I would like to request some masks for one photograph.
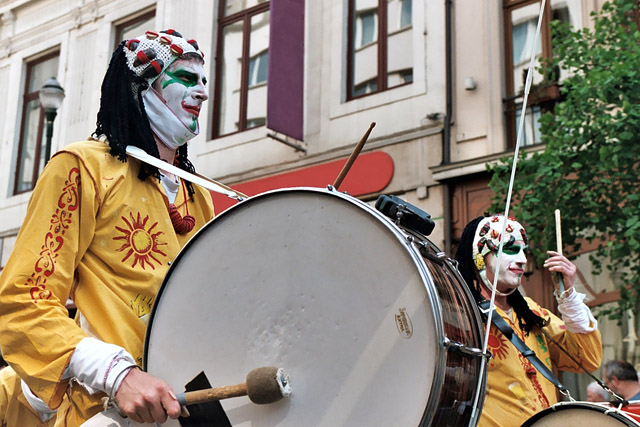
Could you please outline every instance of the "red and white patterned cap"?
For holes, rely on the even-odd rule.
[[[150,84],[176,60],[182,55],[188,53],[194,53],[200,56],[204,61],[204,55],[200,50],[197,42],[192,39],[186,39],[178,32],[172,29],[168,29],[160,32],[148,31],[144,34],[140,36],[126,41],[123,47],[124,52],[126,56],[128,66],[135,74],[148,80]]]
[[[484,270],[484,256],[491,251],[497,251],[499,243],[501,242],[500,235],[502,231],[504,219],[504,215],[496,215],[484,218],[477,226],[472,248],[472,256],[478,270],[480,271]],[[510,241],[523,240],[525,244],[528,244],[528,238],[524,227],[513,218],[508,217],[503,242],[506,243]]]

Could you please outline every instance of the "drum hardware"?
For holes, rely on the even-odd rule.
[[[441,265],[448,259],[448,257],[445,252],[439,252],[435,253],[431,251],[428,250],[427,247],[421,247],[420,250],[421,255]]]
[[[429,214],[401,199],[392,195],[382,195],[377,198],[375,208],[394,221],[399,227],[416,232],[425,237],[430,235],[436,225]]]
[[[328,189],[326,190],[333,192],[333,191],[344,194],[350,194],[346,191],[341,191],[343,192],[338,191],[338,189],[333,186],[334,185],[328,184],[326,188]]]
[[[444,337],[443,343],[442,343],[445,348],[451,351],[456,352],[462,353],[470,356],[477,357],[484,357],[488,359],[492,358],[492,354],[489,352],[483,354],[482,349],[470,347],[468,347],[461,343],[451,340],[447,337]]]
[[[245,383],[229,386],[225,386],[185,392],[177,394],[177,399],[182,406],[192,405],[231,398],[235,397],[248,396],[251,401],[256,404],[268,404],[276,402],[285,397],[291,396],[291,388],[288,376],[282,368],[270,367],[262,367],[251,370],[247,376]]]

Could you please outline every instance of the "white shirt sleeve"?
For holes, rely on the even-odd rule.
[[[122,347],[104,342],[92,337],[82,338],[76,347],[64,376],[66,378],[74,378],[92,394],[102,391],[110,395],[116,393],[125,375],[120,375],[124,370],[136,364],[133,357]]]
[[[43,423],[52,417],[57,411],[51,409],[39,398],[33,393],[25,382],[21,379],[21,388],[24,396],[33,409],[37,412],[40,419]]]
[[[564,298],[557,295],[558,309],[562,315],[562,319],[565,324],[567,331],[574,333],[588,333],[597,330],[597,321],[592,314],[589,308],[585,305],[583,301],[587,295],[576,292],[574,287]]]

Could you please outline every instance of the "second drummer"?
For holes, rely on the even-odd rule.
[[[593,371],[600,366],[602,358],[602,345],[600,333],[597,329],[597,322],[583,301],[585,295],[577,293],[573,285],[577,268],[565,257],[557,252],[549,251],[549,256],[544,265],[548,270],[563,275],[565,292],[554,291],[562,320],[518,291],[526,262],[525,251],[529,241],[523,226],[514,220],[508,217],[505,233],[495,299],[496,311],[493,315],[501,317],[549,369],[555,368],[566,371],[577,372],[582,369],[548,339],[543,330],[567,350],[586,370]],[[479,423],[480,426],[518,426],[536,413],[557,403],[556,387],[548,380],[525,358],[496,326],[492,324],[487,348],[493,356],[488,365],[486,398]],[[465,227],[456,257],[460,271],[478,302],[490,299],[498,263],[498,246],[503,226],[504,216],[477,217]]]

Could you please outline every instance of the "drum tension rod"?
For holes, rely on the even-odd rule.
[[[481,357],[492,358],[492,354],[490,352],[484,353],[478,348],[468,347],[461,343],[454,341],[450,340],[448,337],[444,337],[443,342],[443,346],[450,351],[457,352],[475,357]]]
[[[445,252],[440,252],[434,253],[433,251],[429,251],[427,247],[423,245],[420,249],[420,253],[425,257],[434,262],[442,266],[447,258],[447,256]]]

